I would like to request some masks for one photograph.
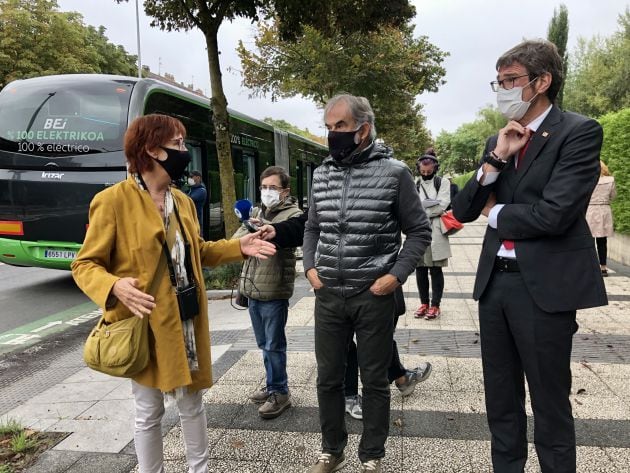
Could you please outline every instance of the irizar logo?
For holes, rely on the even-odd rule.
[[[43,179],[52,179],[61,180],[64,175],[64,173],[56,172],[51,172],[43,171],[41,177]]]

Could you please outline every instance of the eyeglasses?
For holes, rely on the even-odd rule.
[[[519,76],[508,78],[502,80],[489,82],[491,87],[494,92],[498,92],[500,88],[506,90],[510,90],[514,88],[514,84],[517,79],[524,77],[528,77],[530,74],[524,74]]]
[[[263,190],[269,190],[276,191],[280,192],[281,191],[285,189],[274,185],[268,185],[270,186],[264,185],[262,185],[258,188],[262,191]]]

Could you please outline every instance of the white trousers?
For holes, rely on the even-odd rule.
[[[163,395],[160,390],[144,386],[132,380],[132,391],[134,395],[135,413],[135,425],[134,440],[140,473],[164,473],[163,460],[163,444],[161,422],[165,410]],[[177,402],[184,440],[186,457],[189,468],[189,473],[208,473],[208,447],[207,424],[205,412],[202,401],[202,391],[187,393]]]

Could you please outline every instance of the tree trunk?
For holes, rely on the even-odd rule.
[[[230,238],[239,226],[239,222],[233,210],[236,199],[233,163],[231,153],[229,129],[229,121],[227,109],[227,103],[222,84],[222,79],[219,60],[218,39],[218,28],[214,28],[205,33],[207,49],[212,96],[211,100],[212,116],[216,139],[216,148],[218,157],[221,188],[221,195],[226,238]]]

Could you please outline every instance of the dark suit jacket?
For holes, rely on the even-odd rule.
[[[462,222],[470,222],[478,218],[491,192],[495,192],[498,203],[506,204],[498,215],[497,230],[488,226],[484,239],[474,288],[473,297],[477,300],[481,297],[492,275],[494,261],[503,239],[514,240],[518,264],[527,289],[538,306],[548,312],[567,311],[608,304],[592,237],[585,219],[586,208],[599,176],[599,155],[603,136],[601,126],[595,121],[571,112],[563,112],[554,106],[534,135],[517,171],[511,161],[503,170],[495,183],[482,187],[474,176],[457,195],[452,204],[455,217]],[[488,140],[484,153],[494,149],[497,139],[496,135]]]

